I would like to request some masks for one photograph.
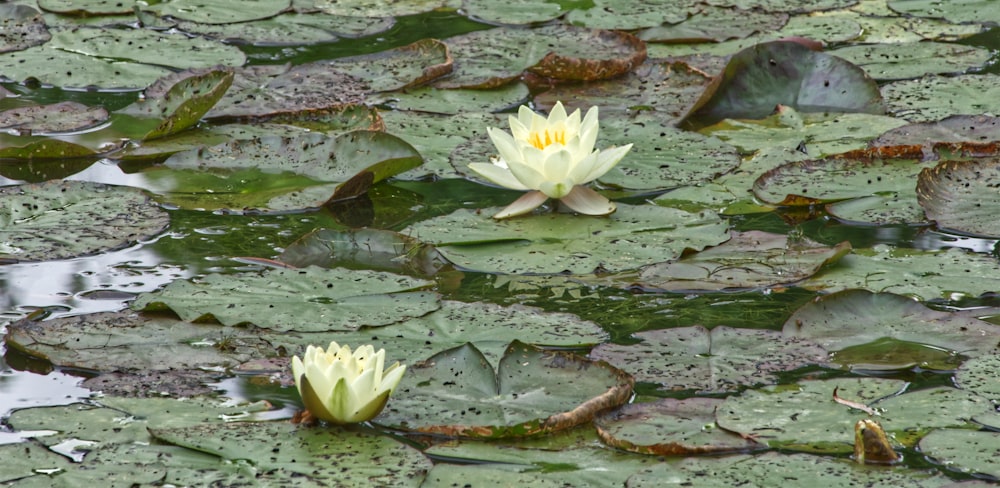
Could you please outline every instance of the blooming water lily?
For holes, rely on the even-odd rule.
[[[397,362],[383,371],[385,352],[383,348],[376,352],[371,345],[360,346],[353,353],[348,345],[341,346],[332,341],[325,352],[322,347],[308,346],[302,359],[295,355],[292,360],[292,370],[296,385],[306,408],[313,416],[326,421],[339,424],[356,423],[372,419],[382,411],[386,404],[389,396],[400,381],[406,368]]]
[[[615,205],[597,192],[583,185],[602,176],[619,162],[631,148],[633,144],[601,150],[594,149],[598,131],[598,107],[591,107],[582,121],[579,108],[568,116],[561,102],[557,102],[547,118],[534,112],[526,106],[520,107],[517,117],[509,116],[510,133],[494,128],[486,129],[500,156],[492,159],[492,163],[470,163],[470,168],[491,182],[510,189],[530,191],[493,217],[499,219],[525,214],[540,206],[549,198],[557,199],[571,209],[582,214],[593,215],[606,215],[615,211]]]

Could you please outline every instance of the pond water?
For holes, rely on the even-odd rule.
[[[245,215],[178,208],[168,205],[170,224],[166,232],[123,249],[70,259],[0,264],[0,333],[11,323],[31,315],[49,319],[122,310],[139,294],[153,291],[175,281],[212,275],[264,270],[260,263],[245,258],[274,259],[303,236],[317,228],[348,229],[352,212],[361,212],[364,225],[394,231],[462,209],[475,210],[506,205],[521,194],[462,179],[438,179],[430,176],[414,180],[391,179],[370,189],[367,202],[323,207],[313,211]],[[777,330],[793,312],[822,294],[817,291],[791,286],[709,292],[651,292],[638,287],[588,285],[572,292],[555,285],[525,285],[521,289],[501,274],[447,268],[435,276],[435,288],[444,299],[537,307],[548,312],[568,312],[599,324],[609,335],[608,343],[629,344],[637,332],[695,326]],[[829,246],[846,241],[856,250],[894,248],[934,251],[956,248],[996,258],[998,240],[943,231],[929,225],[845,223],[829,216],[819,204],[804,215],[801,208],[773,208],[766,212],[735,213],[724,216],[733,232],[761,231],[804,238]],[[314,45],[272,47],[239,45],[251,64],[302,63],[384,51],[428,37],[444,39],[470,32],[496,28],[447,9],[424,14],[400,17],[392,29],[370,36]],[[90,397],[93,392],[79,385],[94,372],[58,367],[0,346],[0,419],[21,408],[70,404]],[[211,386],[227,397],[250,401],[266,400],[276,406],[260,419],[289,418],[302,405],[294,388],[224,373]],[[781,382],[790,383],[804,379],[868,376],[909,381],[913,390],[951,384],[953,371],[919,367],[849,372],[811,366],[780,375]],[[48,103],[70,100],[116,109],[131,104],[137,92],[85,92],[5,83],[24,102]],[[101,159],[63,179],[154,189],[158,183],[148,173],[122,169],[116,160]],[[976,297],[957,289],[953,295],[923,301],[936,311],[987,310],[1000,305],[995,292]],[[963,39],[962,43],[994,50],[992,62],[980,72],[996,73],[1000,30]],[[636,401],[693,396],[691,391],[675,392],[640,381]],[[646,205],[664,192],[623,192],[617,200],[624,205]],[[908,448],[906,466],[922,469],[932,465]],[[19,442],[23,436],[8,429],[0,434],[0,443]],[[365,263],[333,261],[332,265],[363,269]],[[0,187],[20,184],[24,181],[0,176]],[[950,478],[966,479],[969,475],[943,469]],[[982,112],[999,112],[1000,106]]]

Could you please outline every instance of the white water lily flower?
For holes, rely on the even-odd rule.
[[[306,408],[313,416],[332,423],[343,424],[367,421],[378,415],[386,405],[389,396],[401,380],[406,368],[397,362],[383,371],[385,352],[383,348],[375,352],[372,345],[363,345],[352,352],[350,347],[332,342],[326,352],[320,347],[308,346],[302,360],[296,355],[292,360],[292,370],[296,385]]]
[[[526,214],[541,205],[549,198],[557,199],[574,211],[589,215],[606,215],[615,211],[615,205],[597,192],[583,185],[602,176],[619,162],[631,148],[633,144],[601,150],[594,149],[598,131],[598,107],[591,107],[582,121],[579,108],[568,116],[561,102],[557,102],[547,118],[534,112],[526,106],[521,106],[517,117],[509,116],[510,133],[494,128],[486,129],[500,155],[490,163],[470,163],[469,167],[488,180],[506,188],[530,191],[493,217],[499,219]]]

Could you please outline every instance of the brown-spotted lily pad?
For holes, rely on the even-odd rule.
[[[8,3],[0,6],[0,52],[16,51],[44,43],[49,40],[51,36],[40,12],[28,5]]]
[[[317,229],[287,246],[278,259],[282,262],[297,267],[306,267],[312,265],[323,267],[332,267],[339,264],[349,267],[360,267],[415,275],[431,276],[443,265],[444,261],[433,247],[411,237],[391,231],[378,229],[360,229],[345,231],[330,229]]]
[[[997,213],[1000,209],[1000,196],[997,192],[997,188],[1000,183],[1000,158],[989,158],[964,161],[944,161],[932,168],[921,170],[917,184],[918,201],[928,218],[936,222],[939,227],[965,234],[994,237],[1000,237],[1000,222],[997,218]]]
[[[645,29],[637,34],[640,39],[649,42],[682,43],[713,42],[721,42],[733,39],[744,38],[758,32],[770,32],[779,30],[788,20],[788,14],[780,12],[766,11],[758,9],[744,10],[737,8],[726,8],[711,6],[706,6],[680,23],[666,24]]]
[[[836,261],[851,250],[850,242],[845,241],[830,248],[808,239],[792,240],[788,236],[757,231],[735,233],[730,240],[718,246],[689,255],[676,261],[657,264],[644,268],[640,274],[640,281],[645,286],[663,290],[677,291],[684,290],[721,290],[735,288],[765,287],[796,282],[810,276],[823,266]]]
[[[679,124],[686,128],[699,128],[727,119],[760,119],[770,114],[777,105],[787,105],[801,112],[826,112],[883,114],[885,109],[878,85],[858,67],[840,58],[811,50],[801,43],[789,41],[773,41],[755,45],[739,52],[731,58],[725,70],[704,93]]]
[[[232,70],[226,69],[207,68],[187,70],[169,75],[158,80],[143,92],[144,98],[115,113],[137,117],[155,119],[160,122],[150,131],[139,135],[134,139],[146,140],[172,135],[194,126],[220,99],[230,87],[234,76]]]
[[[154,204],[138,189],[75,181],[54,181],[35,185],[23,185],[0,188],[0,258],[21,261],[53,260],[98,253],[127,246],[160,233],[168,224],[169,218],[166,212]]]
[[[643,454],[664,455],[689,455],[743,452],[763,448],[761,444],[720,428],[715,423],[715,411],[723,403],[722,399],[694,397],[682,400],[668,398],[648,403],[635,403],[596,418],[595,426],[602,441],[613,447]]]
[[[589,357],[602,360],[633,374],[637,381],[658,384],[661,389],[681,391],[690,390],[706,393],[730,392],[759,384],[777,382],[776,374],[812,364],[821,364],[827,361],[827,352],[811,341],[794,338],[786,339],[778,331],[734,328],[719,325],[710,330],[699,326],[639,332],[633,335],[642,342],[634,344],[605,343],[594,348]]]
[[[1000,118],[987,115],[955,115],[938,121],[917,123],[910,124],[888,131],[872,142],[872,147],[885,147],[918,145],[932,148],[956,146],[960,148],[968,146],[984,149],[996,148],[996,142],[1000,140]]]
[[[53,104],[19,107],[6,110],[0,112],[0,129],[7,130],[14,130],[21,134],[28,135],[42,133],[67,132],[82,130],[95,126],[107,120],[109,112],[101,107],[90,107],[76,102],[66,101]]]
[[[400,90],[424,84],[451,72],[453,61],[445,44],[435,39],[423,39],[408,45],[372,54],[341,58],[328,62],[328,66],[333,69],[367,81],[372,91]]]
[[[633,382],[630,376],[613,367],[564,352],[547,351],[515,341],[510,344],[495,371],[479,350],[469,344],[442,352],[421,363],[408,365],[408,371],[392,396],[386,409],[374,422],[397,429],[462,437],[492,438],[523,437],[563,430],[589,421],[602,411],[619,406],[626,402],[631,394]]]

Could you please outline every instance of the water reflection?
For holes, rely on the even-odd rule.
[[[91,391],[79,386],[83,378],[69,375],[58,371],[53,371],[45,375],[15,370],[8,365],[0,355],[0,418],[7,417],[14,409],[33,407],[41,405],[49,406],[70,404],[90,396]],[[8,442],[19,442],[20,436],[0,436],[0,444]],[[0,353],[5,352],[0,346]]]

